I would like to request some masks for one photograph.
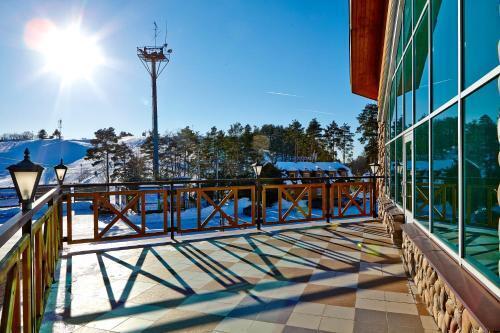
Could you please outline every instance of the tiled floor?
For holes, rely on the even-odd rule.
[[[284,226],[277,230],[249,231],[235,235],[230,232],[221,233],[224,237],[199,236],[199,240],[182,240],[172,244],[131,246],[100,251],[67,249],[58,272],[59,283],[54,284],[46,310],[42,331],[73,332],[259,332],[435,332],[437,328],[424,307],[413,294],[401,263],[399,251],[393,246],[379,223],[358,221],[353,223],[308,225],[298,227]]]

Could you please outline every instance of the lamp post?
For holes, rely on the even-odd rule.
[[[55,166],[54,167],[55,174],[59,185],[62,185],[64,181],[66,173],[68,168],[63,164],[63,160],[61,157],[61,160],[59,164]]]
[[[376,176],[378,172],[379,168],[379,164],[375,162],[369,164],[370,169],[372,177],[372,200],[371,204],[372,210],[372,217],[375,218],[378,216],[376,206],[376,202],[377,198],[376,197],[377,193],[376,192]]]
[[[263,165],[260,161],[256,161],[252,166],[253,169],[256,177],[256,189],[257,215],[257,229],[260,230],[261,228],[261,213],[260,192],[260,176],[262,169]]]
[[[44,168],[41,166],[34,163],[30,160],[29,153],[30,155],[28,148],[24,152],[24,159],[19,163],[12,165],[7,168],[9,171],[11,176],[20,202],[22,206],[22,211],[25,212],[31,208],[40,179]]]

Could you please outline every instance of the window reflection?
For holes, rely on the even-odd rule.
[[[396,189],[396,202],[402,206],[403,204],[403,193],[402,189],[403,183],[403,156],[402,137],[396,138],[395,155],[395,161],[396,177],[395,181]]]
[[[497,126],[499,114],[499,96],[497,80],[494,80],[465,99],[463,104],[464,116],[464,190],[465,234],[464,243],[466,258],[493,281],[499,282],[499,259],[500,261],[498,232],[500,213],[500,208],[497,196],[497,191],[499,186],[500,172],[498,157],[499,149],[499,143],[497,135]]]
[[[396,130],[396,135],[397,135],[403,131],[403,123],[404,119],[403,117],[404,113],[403,94],[403,87],[402,74],[401,67],[397,70],[396,77],[396,124],[395,122]]]
[[[432,119],[432,175],[433,179],[432,186],[433,199],[432,214],[433,223],[432,226],[434,233],[454,250],[457,251],[458,245],[458,140],[458,132],[457,127],[458,113],[456,104]]]
[[[429,65],[428,48],[428,16],[426,12],[416,32],[414,39],[414,47],[415,51],[414,62],[414,77],[415,111],[415,122],[417,122],[425,117],[428,113],[429,101],[428,78]]]
[[[458,50],[457,45],[458,41],[457,24],[458,11],[457,10],[457,0],[432,0],[432,11],[432,55],[433,63],[432,70],[433,110],[435,110],[452,98],[457,95],[458,83],[457,79],[458,63]]]
[[[412,83],[412,57],[411,42],[408,50],[405,54],[403,61],[403,68],[404,70],[403,75],[404,83],[403,81],[404,95],[404,129],[409,128],[413,123],[413,113],[412,88],[413,90]]]
[[[429,220],[429,157],[428,136],[429,122],[425,122],[414,129],[414,139],[415,173],[414,192],[415,201],[414,218],[428,228]]]
[[[500,21],[499,4],[498,0],[465,0],[463,3],[464,8],[463,23],[463,36],[464,88],[468,87],[497,66],[499,65],[498,46],[500,27]]]

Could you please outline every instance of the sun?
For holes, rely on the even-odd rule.
[[[81,79],[91,80],[94,73],[99,66],[104,64],[104,57],[97,42],[97,38],[85,34],[81,29],[80,24],[72,24],[63,30],[50,21],[45,19],[36,19],[28,22],[25,32],[25,41],[28,46],[41,54],[44,59],[44,65],[43,72],[54,73],[60,76],[62,80],[66,83]]]

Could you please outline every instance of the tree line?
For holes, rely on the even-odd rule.
[[[252,176],[251,164],[258,159],[266,158],[272,162],[281,161],[340,161],[347,164],[353,162],[354,133],[350,125],[344,123],[340,125],[333,121],[324,127],[315,117],[305,127],[297,120],[293,120],[288,126],[266,124],[259,127],[234,123],[225,131],[214,126],[205,134],[192,130],[189,126],[174,132],[167,132],[159,137],[160,176],[162,179],[183,177],[190,178],[239,178]],[[105,175],[108,181],[139,181],[152,179],[152,165],[153,145],[151,136],[147,135],[143,143],[135,149],[118,140],[130,134],[123,132],[117,135],[113,127],[97,130],[91,142],[92,147],[87,151],[86,158]],[[356,168],[366,169],[366,164],[377,157],[377,105],[368,103],[357,118],[360,124],[356,131],[360,136],[359,140],[364,145],[364,153],[361,159],[356,159]]]

